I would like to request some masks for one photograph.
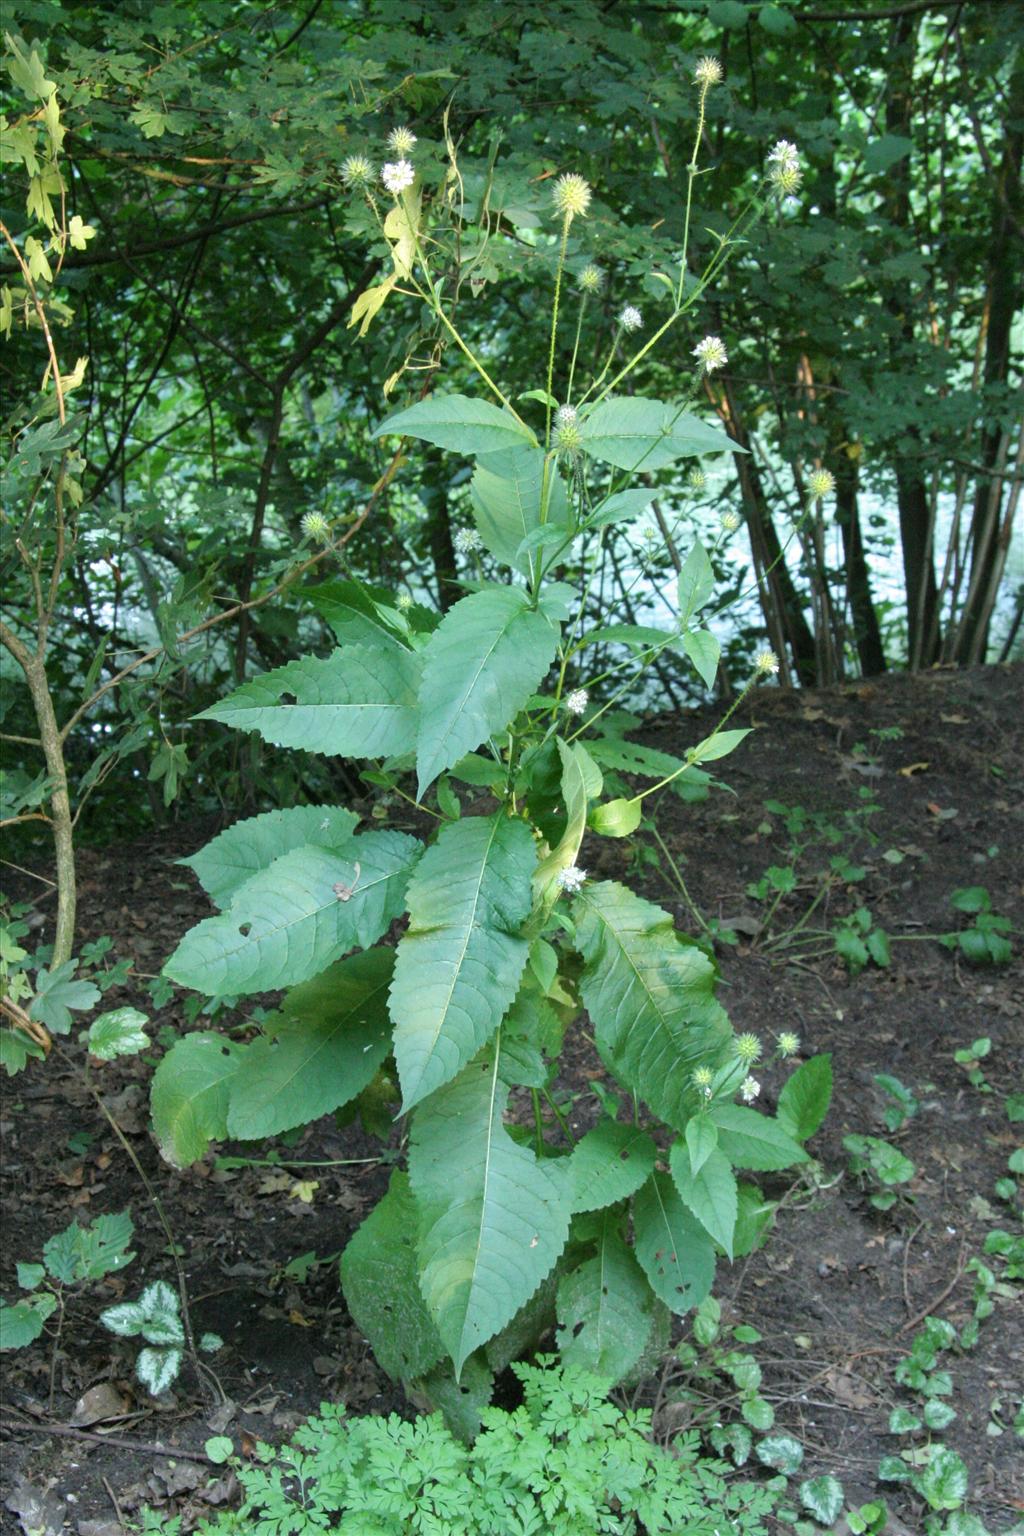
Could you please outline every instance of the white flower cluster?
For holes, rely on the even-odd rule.
[[[748,1076],[743,1082],[740,1088],[740,1095],[744,1102],[748,1104],[752,1103],[759,1096],[761,1089],[761,1085],[753,1076]]]
[[[623,307],[618,317],[619,324],[624,331],[631,332],[641,329],[643,325],[643,319],[641,310],[633,305],[628,304]]]
[[[573,173],[560,175],[551,191],[556,209],[568,223],[576,216],[585,216],[592,198],[591,188],[583,176]]]
[[[706,89],[721,82],[723,75],[722,65],[716,57],[710,56],[705,56],[699,59],[694,71],[694,81]]]
[[[693,350],[693,354],[698,360],[705,372],[709,374],[722,367],[729,361],[724,343],[718,337],[709,335],[704,338]]]
[[[385,163],[381,171],[381,178],[386,189],[396,197],[407,188],[412,185],[415,178],[415,171],[410,161],[401,159],[396,162]]]
[[[574,865],[570,865],[560,870],[557,877],[557,883],[561,890],[567,894],[574,895],[579,893],[587,877],[586,871]]]
[[[569,715],[581,716],[585,713],[589,700],[589,695],[586,689],[580,688],[570,691],[564,698],[564,708]]]
[[[563,404],[557,408],[555,419],[558,428],[576,425],[578,420],[578,413],[576,407],[570,404]]]
[[[767,167],[768,181],[783,195],[794,195],[799,189],[802,179],[802,170],[798,149],[790,141],[779,139],[768,154]]]
[[[463,555],[476,552],[482,547],[482,541],[479,532],[474,528],[462,528],[455,533],[453,541],[455,551]]]
[[[328,542],[330,538],[330,526],[327,519],[321,512],[311,511],[304,514],[300,523],[301,530],[304,536],[312,541],[324,543]]]
[[[777,674],[779,670],[779,660],[773,649],[765,648],[756,653],[754,664],[756,672],[761,675]]]

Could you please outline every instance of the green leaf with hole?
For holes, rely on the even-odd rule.
[[[343,807],[308,805],[277,810],[237,822],[214,838],[199,852],[178,862],[193,869],[203,888],[220,909],[226,908],[235,892],[252,876],[295,848],[310,846],[335,849],[348,843],[359,821],[357,814]]]
[[[654,1171],[633,1199],[634,1236],[636,1256],[655,1294],[675,1313],[681,1314],[698,1305],[709,1295],[714,1279],[716,1260],[713,1243],[683,1203],[669,1175]]]
[[[209,1032],[195,1032],[180,1039],[164,1057],[154,1073],[151,1091],[151,1104],[154,1129],[161,1154],[173,1167],[185,1167],[203,1157],[212,1139],[226,1139],[230,1081],[238,1067],[242,1047],[222,1036]]]
[[[619,1218],[609,1212],[601,1222],[596,1241],[596,1252],[562,1278],[557,1292],[558,1346],[563,1365],[584,1370],[611,1382],[619,1382],[639,1361],[651,1331],[654,1297],[643,1271],[618,1231]]]

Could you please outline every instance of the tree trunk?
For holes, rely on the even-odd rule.
[[[887,667],[880,627],[870,584],[870,572],[864,547],[859,511],[857,464],[841,451],[834,456],[836,479],[836,520],[842,536],[846,576],[846,588],[852,622],[854,643],[863,675],[872,676],[885,672]]]

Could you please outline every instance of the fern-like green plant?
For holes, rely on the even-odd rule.
[[[204,1031],[187,1035],[165,1056],[153,1080],[153,1118],[164,1156],[179,1166],[202,1156],[212,1139],[270,1137],[379,1093],[382,1076],[398,1082],[409,1158],[342,1257],[341,1279],[351,1312],[386,1369],[469,1422],[488,1399],[492,1377],[554,1324],[564,1360],[618,1380],[662,1346],[671,1312],[684,1313],[710,1293],[718,1257],[747,1253],[764,1230],[769,1208],[744,1171],[777,1170],[806,1160],[802,1144],[824,1117],[831,1080],[820,1062],[792,1093],[801,1115],[785,1122],[754,1110],[759,1040],[735,1036],[717,996],[714,955],[676,930],[671,915],[616,881],[587,878],[584,838],[629,836],[655,791],[708,792],[706,765],[727,757],[749,732],[720,725],[680,758],[629,742],[615,705],[666,647],[688,656],[706,683],[714,680],[720,648],[701,618],[715,590],[711,558],[698,542],[679,566],[676,622],[664,631],[628,624],[589,632],[586,600],[606,529],[650,505],[649,473],[736,445],[688,409],[706,375],[726,360],[717,337],[702,340],[682,399],[665,401],[624,394],[621,386],[658,340],[691,313],[733,244],[781,186],[773,166],[699,281],[687,283],[685,247],[663,324],[630,355],[640,312],[623,310],[609,356],[585,389],[577,385],[580,329],[559,402],[553,392],[563,280],[591,194],[580,177],[561,178],[555,188],[557,266],[547,382],[511,400],[461,334],[442,276],[461,214],[448,198],[427,199],[411,165],[385,167],[393,202],[380,227],[395,271],[353,314],[365,327],[396,288],[415,292],[476,373],[485,394],[433,393],[404,407],[376,427],[376,438],[422,441],[471,461],[472,526],[460,530],[464,595],[442,616],[346,578],[321,585],[312,598],[339,641],[328,657],[306,657],[250,680],[204,715],[282,746],[364,761],[366,781],[415,806],[435,827],[429,841],[374,825],[363,831],[347,807],[291,807],[235,825],[189,861],[219,911],[188,933],[164,969],[175,982],[221,998],[285,989],[284,1002],[249,1044]],[[585,1007],[595,1048],[625,1097],[604,1096],[601,1120],[578,1141],[550,1093],[564,1034],[580,1028]],[[582,671],[596,639],[625,645],[628,657],[599,680]],[[531,1110],[528,1128],[508,1116],[511,1096]],[[647,782],[638,793],[605,778],[624,772]],[[575,587],[561,579],[569,555],[584,574]],[[750,684],[778,665],[764,650]],[[408,914],[396,948],[380,942]],[[576,299],[581,327],[589,279]]]
[[[325,1404],[282,1450],[259,1445],[253,1463],[235,1463],[245,1498],[240,1509],[199,1525],[199,1536],[310,1536],[327,1528],[343,1536],[531,1536],[663,1535],[712,1536],[727,1530],[734,1536],[762,1536],[778,1496],[763,1486],[725,1482],[726,1463],[698,1456],[696,1433],[676,1437],[672,1455],[649,1441],[650,1411],[622,1411],[607,1400],[607,1383],[580,1371],[516,1365],[525,1400],[517,1410],[485,1409],[483,1430],[469,1449],[452,1436],[439,1414],[409,1422],[396,1417],[347,1417],[343,1406]],[[149,1513],[144,1536],[177,1536],[181,1522]]]

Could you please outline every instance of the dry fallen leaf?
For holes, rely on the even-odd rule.
[[[72,1426],[81,1428],[124,1416],[128,1411],[130,1406],[125,1396],[110,1382],[103,1382],[91,1388],[82,1395],[75,1405],[69,1421]]]
[[[899,769],[899,774],[904,777],[909,778],[918,773],[926,771],[930,766],[930,762],[924,761],[910,764],[904,767]]]

